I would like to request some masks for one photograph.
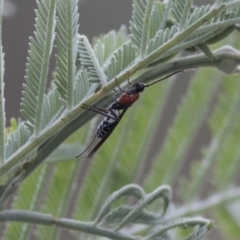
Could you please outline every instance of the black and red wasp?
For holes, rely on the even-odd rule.
[[[87,148],[80,154],[75,158],[77,158],[86,152],[92,144],[96,138],[101,139],[92,150],[88,155],[87,158],[92,157],[95,153],[102,145],[110,135],[118,124],[128,109],[133,103],[137,101],[139,97],[139,93],[144,91],[145,88],[150,86],[156,83],[166,79],[180,72],[183,72],[183,70],[179,70],[149,84],[146,84],[139,82],[133,84],[128,81],[130,88],[123,90],[116,81],[118,87],[122,93],[119,97],[116,95],[113,102],[109,105],[107,109],[94,106],[83,105],[82,108],[98,113],[105,116],[98,126],[97,130],[93,139]]]

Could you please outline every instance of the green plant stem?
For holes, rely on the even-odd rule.
[[[188,215],[193,214],[201,213],[202,214],[203,212],[222,204],[239,199],[240,199],[240,187],[236,187],[238,188],[234,188],[227,191],[217,193],[204,200],[193,202],[195,203],[188,204],[184,206],[179,207],[178,209],[174,210],[174,215],[168,217],[171,218],[177,218]]]
[[[56,218],[49,214],[46,214],[35,212],[16,210],[6,210],[0,212],[0,222],[10,221],[19,222],[23,222],[27,223],[44,225],[51,226],[53,226],[61,228],[65,228],[71,230],[75,230],[99,236],[103,236],[109,238],[119,240],[139,240],[139,238],[127,235],[121,233],[117,233],[108,229],[102,227],[98,227],[92,226],[92,222],[82,222],[70,219],[64,218]]]
[[[75,230],[96,235],[108,237],[114,239],[119,239],[134,240],[138,238],[132,237],[117,233],[101,227],[96,227],[92,225],[92,222],[82,222],[64,218],[56,219],[52,215],[34,212],[17,210],[6,210],[0,212],[0,222],[10,221],[19,222],[24,222],[36,224],[60,227],[65,228],[71,230]],[[178,218],[186,215],[199,213],[205,211],[209,209],[228,202],[233,201],[240,198],[240,187],[215,194],[204,200],[199,201],[194,203],[185,205],[174,210],[174,215],[169,214],[168,218],[164,218],[164,220],[160,223],[169,221],[169,219]]]
[[[160,219],[154,223],[155,225],[159,224],[163,224],[173,219],[182,218],[182,217],[197,214],[203,214],[203,212],[216,207],[223,204],[229,203],[236,200],[240,199],[240,187],[238,187],[222,192],[220,192],[209,197],[203,200],[197,201],[193,203],[189,203],[185,205],[178,207],[175,208],[166,215],[166,217]],[[133,228],[129,229],[129,233],[134,234],[138,233],[140,231],[145,231],[143,230],[150,228],[145,226],[139,227],[134,226]]]
[[[146,79],[152,79],[160,78],[161,76],[169,73],[169,69],[173,69],[176,71],[183,69],[189,68],[212,67],[218,68],[221,71],[227,74],[232,74],[240,63],[240,52],[234,48],[227,46],[222,47],[213,52],[215,57],[214,61],[210,61],[208,57],[204,54],[194,54],[190,56],[180,58],[174,61],[152,67],[143,74],[134,80],[132,81],[136,82],[140,81],[143,82],[147,82]]]

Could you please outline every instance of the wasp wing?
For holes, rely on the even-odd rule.
[[[128,108],[127,106],[125,109],[123,109],[119,116],[119,119],[116,121],[111,125],[111,129],[107,132],[105,136],[102,138],[101,139],[92,150],[87,157],[87,158],[91,158],[102,145],[107,139],[111,134],[116,127],[117,126],[124,115]]]

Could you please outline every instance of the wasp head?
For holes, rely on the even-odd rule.
[[[136,89],[135,90],[136,93],[143,92],[146,86],[144,86],[146,85],[140,82],[136,83],[132,86]]]

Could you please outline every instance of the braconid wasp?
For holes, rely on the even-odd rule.
[[[117,93],[113,102],[109,105],[107,109],[94,106],[83,105],[82,108],[98,113],[105,116],[98,126],[97,130],[93,139],[85,150],[80,154],[76,158],[84,154],[89,148],[92,144],[96,138],[99,138],[100,140],[88,155],[87,158],[92,157],[95,153],[102,145],[110,135],[118,124],[127,110],[133,103],[137,101],[139,97],[139,93],[144,91],[145,88],[150,86],[156,83],[166,79],[180,72],[183,72],[184,68],[183,70],[176,71],[164,77],[149,84],[146,84],[139,82],[133,84],[128,81],[130,87],[125,90],[121,88],[116,79],[116,83],[119,89],[122,93],[118,98]]]

